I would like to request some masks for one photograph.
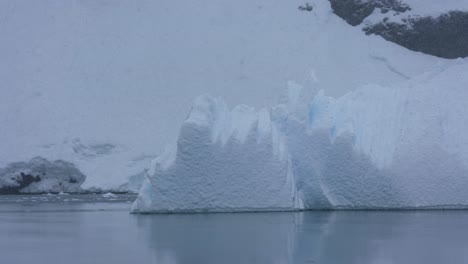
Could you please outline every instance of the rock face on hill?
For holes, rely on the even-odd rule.
[[[9,164],[6,168],[0,168],[0,194],[36,193],[49,192],[77,192],[81,191],[81,186],[85,180],[86,177],[76,168],[74,164],[62,160],[50,161],[40,157],[36,157],[27,162],[17,162]]]
[[[376,8],[380,8],[382,11],[382,13],[386,13],[390,11],[394,11],[398,13],[405,12],[412,9],[407,5],[398,0],[376,0],[372,1],[360,0],[330,0],[331,6],[335,14],[339,16],[352,26],[356,26],[362,23],[364,20],[366,18],[372,14]]]
[[[349,24],[353,26],[357,26],[362,25],[366,34],[373,34],[378,35],[389,41],[396,43],[409,49],[444,58],[450,59],[468,56],[468,11],[452,10],[440,13],[433,12],[425,14],[419,14],[417,9],[413,10],[411,3],[413,1],[388,0],[329,0],[334,13],[343,19]],[[366,21],[366,19],[373,16],[377,18]]]

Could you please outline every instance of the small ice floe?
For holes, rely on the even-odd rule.
[[[69,195],[69,193],[61,192],[59,192],[58,195]]]
[[[102,195],[104,198],[117,198],[117,195],[114,194],[110,192],[106,193]]]

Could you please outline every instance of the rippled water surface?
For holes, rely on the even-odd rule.
[[[422,263],[426,264],[453,263],[468,263],[468,211],[435,211],[369,212],[362,211],[350,212],[307,212],[224,214],[136,215],[128,214],[134,195],[119,195],[115,197],[105,197],[101,195],[37,195],[31,196],[0,196],[0,249],[1,263],[113,263],[260,263],[328,263],[332,264],[395,263]]]

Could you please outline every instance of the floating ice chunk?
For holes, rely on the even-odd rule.
[[[115,198],[118,196],[114,194],[109,192],[109,193],[102,194],[103,197],[106,198]]]
[[[338,98],[327,97],[320,91],[310,104],[300,101],[301,88],[292,84],[286,100],[270,110],[264,109],[256,112],[251,107],[239,106],[230,111],[220,99],[204,96],[196,99],[192,113],[182,126],[177,144],[172,150],[170,158],[166,154],[156,160],[150,170],[132,210],[136,212],[172,212],[282,210],[353,208],[448,208],[468,206],[468,110],[466,103],[468,99],[468,63],[457,62],[446,68],[438,68],[394,87],[384,87],[377,85],[368,85]],[[307,118],[301,118],[300,108]]]

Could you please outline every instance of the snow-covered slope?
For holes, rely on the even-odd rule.
[[[83,188],[119,189],[131,177],[139,179],[151,158],[161,153],[167,142],[175,141],[179,126],[188,111],[191,100],[199,94],[208,93],[226,98],[228,105],[247,104],[257,107],[270,107],[288,80],[325,90],[328,95],[339,96],[368,83],[386,86],[405,81],[438,65],[448,64],[445,60],[410,51],[375,36],[365,36],[360,29],[351,27],[333,13],[327,0],[312,1],[313,10],[306,13],[297,9],[304,1],[278,1],[258,0],[226,1],[205,0],[199,1],[106,1],[26,1],[0,0],[0,58],[0,168],[6,168],[9,164],[41,157],[50,161],[61,160],[72,163],[87,177]]]
[[[182,126],[177,147],[160,158],[156,159],[133,208],[137,212],[198,211],[288,210],[318,208],[443,208],[468,206],[468,136],[466,132],[468,123],[468,76],[468,61],[460,59],[449,66],[437,67],[406,82],[389,87],[367,85],[336,99],[324,95],[323,91],[316,95],[310,104],[303,104],[299,98],[305,98],[305,94],[297,85],[291,84],[286,102],[268,110],[262,109],[257,112],[245,106],[237,106],[230,112],[219,99],[202,96],[195,101],[191,114]]]

